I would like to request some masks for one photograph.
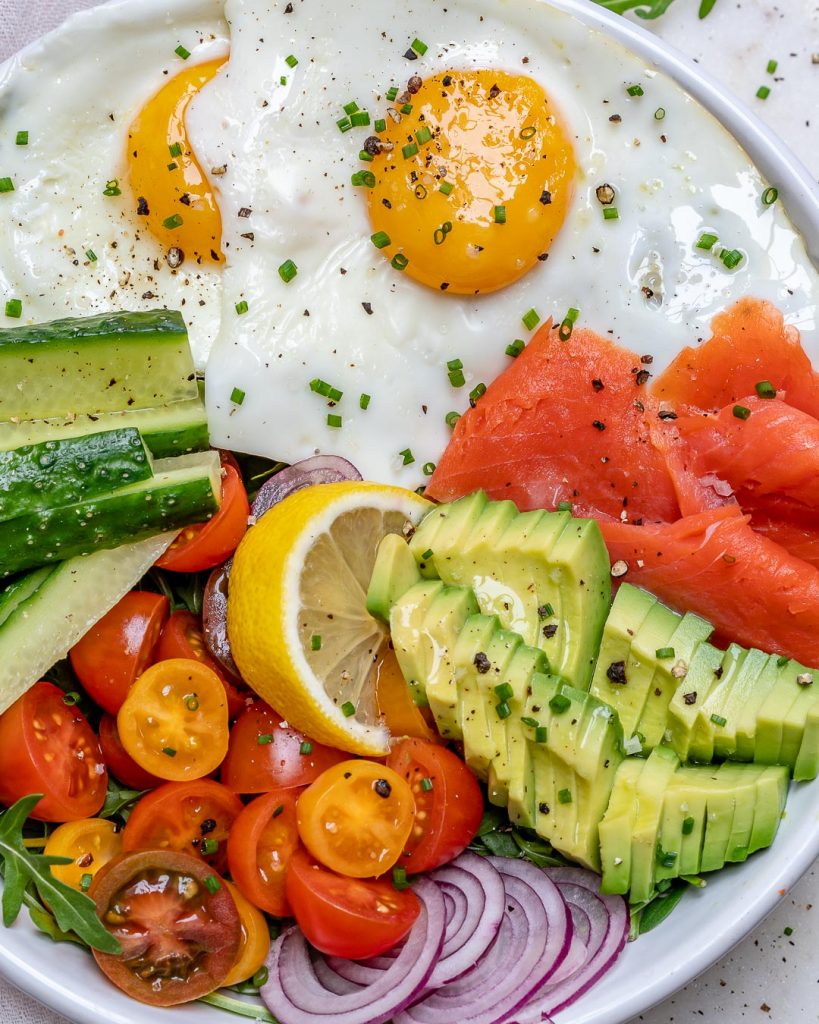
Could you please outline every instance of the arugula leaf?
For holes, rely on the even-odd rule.
[[[541,868],[565,866],[571,863],[554,849],[549,842],[535,835],[528,836],[515,828],[512,833],[512,838],[526,859]]]
[[[32,921],[39,930],[47,935],[55,942],[70,942],[86,948],[86,944],[76,933],[63,931],[58,925],[54,917],[41,905],[33,900],[28,907],[29,913]]]
[[[698,16],[702,20],[710,14],[716,4],[716,0],[701,0]]]
[[[646,934],[655,928],[665,920],[676,907],[689,887],[688,883],[677,878],[665,892],[660,893],[641,907],[632,909],[632,927],[633,937]]]
[[[201,615],[204,589],[211,571],[205,571],[198,573],[169,573],[153,566],[138,584],[139,588],[162,594],[170,600],[171,612],[181,610],[190,612],[197,616]]]
[[[599,5],[614,13],[623,14],[632,10],[640,17],[647,20],[656,19],[666,12],[674,0],[594,0]],[[704,0],[705,4],[709,0]]]
[[[271,1015],[265,1008],[257,1003],[250,1003],[225,995],[220,990],[199,998],[199,1002],[224,1010],[231,1013],[250,1018],[255,1021],[267,1024],[279,1024],[276,1018]]]
[[[109,775],[108,787],[104,804],[98,815],[99,817],[108,819],[116,817],[120,817],[123,821],[127,821],[132,805],[146,792],[123,788],[113,779]]]
[[[70,858],[52,857],[33,853],[24,846],[23,827],[33,808],[42,798],[42,794],[33,794],[18,801],[0,816],[0,857],[3,863],[4,886],[2,900],[2,915],[4,924],[9,927],[17,917],[25,899],[27,886],[32,883],[41,900],[49,907],[57,925],[64,932],[75,932],[81,940],[96,949],[113,954],[121,952],[121,948],[114,936],[110,934],[97,917],[94,902],[88,897],[55,878],[50,871],[51,864],[70,864]]]

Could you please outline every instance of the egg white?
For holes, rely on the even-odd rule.
[[[23,323],[110,310],[166,307],[181,310],[187,322],[195,361],[202,368],[221,318],[221,271],[184,263],[177,271],[168,266],[161,246],[141,227],[133,199],[124,183],[127,133],[132,118],[184,63],[173,51],[182,43],[191,53],[190,62],[200,62],[227,53],[227,31],[221,0],[175,0],[174,4],[141,0],[139,5],[123,1],[84,12],[0,68],[0,176],[12,177],[15,191],[0,195],[0,326],[13,327],[16,321],[2,316],[6,300],[17,297],[23,304]],[[121,197],[103,196],[107,180],[120,179]],[[16,146],[17,131],[28,131],[28,146]]]

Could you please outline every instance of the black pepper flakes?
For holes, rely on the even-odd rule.
[[[478,652],[474,657],[473,662],[479,674],[484,674],[488,672],[491,666],[488,656],[483,652]]]
[[[594,428],[601,432],[606,429],[606,424],[598,420],[594,420],[592,424]]]
[[[593,388],[596,392],[602,391],[605,386],[602,380],[598,378],[594,378],[591,383]]]
[[[369,315],[373,315],[373,309],[371,303],[366,301],[361,303],[363,310]]]
[[[555,624],[549,624],[544,626],[542,630],[543,636],[547,639],[552,639],[556,634],[559,627]]]
[[[690,706],[695,704],[697,700],[697,691],[692,691],[683,695],[683,699],[686,705]]]
[[[145,216],[149,215],[149,208],[146,198],[140,195],[137,202],[137,214],[140,216]]]
[[[552,202],[552,193],[548,190],[543,190],[540,196],[539,201],[542,205],[550,205]]]
[[[647,383],[651,376],[650,372],[646,370],[640,370],[635,377],[635,381],[636,385],[641,386],[645,385]]]
[[[612,662],[606,670],[606,676],[613,684],[620,685],[626,685],[627,679],[625,668],[625,661],[620,661]]]
[[[391,795],[391,786],[388,780],[384,779],[378,779],[373,782],[373,789],[378,796],[385,799]]]
[[[658,417],[662,420],[666,421],[673,420],[677,420],[677,413],[673,411],[669,410],[662,410],[658,413]]]

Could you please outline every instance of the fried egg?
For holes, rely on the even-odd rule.
[[[227,54],[228,43],[222,3],[215,0],[177,0],[173,4],[115,3],[83,13],[0,69],[0,177],[9,181],[8,190],[0,194],[0,324],[13,327],[15,317],[2,315],[8,301],[24,323],[118,309],[174,308],[184,314],[197,366],[203,368],[221,318],[221,227],[218,208],[208,178],[211,168],[202,168],[186,137],[185,112],[192,97],[216,75]]]
[[[453,421],[509,363],[539,322],[570,317],[652,356],[657,370],[683,345],[705,336],[711,315],[747,292],[772,299],[803,332],[815,330],[817,276],[780,203],[764,204],[767,183],[721,126],[676,85],[606,37],[537,0],[411,0],[409,4],[342,5],[324,0],[228,0],[232,55],[224,71],[191,102],[187,128],[204,164],[226,166],[217,184],[226,256],[222,327],[205,375],[208,409],[214,444],[291,461],[322,451],[347,456],[370,478],[416,487],[445,447]],[[712,248],[697,247],[703,234],[718,236]]]

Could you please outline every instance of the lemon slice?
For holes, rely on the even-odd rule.
[[[380,540],[389,532],[407,535],[432,505],[414,492],[374,483],[346,482],[313,486],[297,491],[271,509],[247,532],[235,555],[231,573],[227,613],[228,631],[234,658],[245,682],[292,725],[321,742],[358,754],[379,755],[388,751],[389,734],[379,719],[376,695],[376,664],[378,652],[387,637],[387,629],[366,610],[366,593]]]

